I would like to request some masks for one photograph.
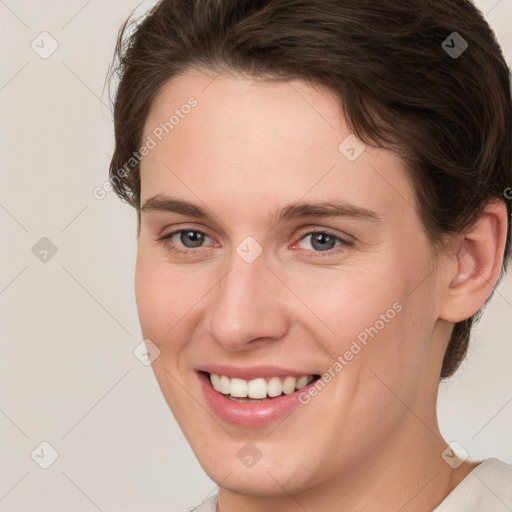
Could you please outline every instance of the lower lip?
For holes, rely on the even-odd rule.
[[[263,426],[280,419],[284,417],[300,404],[298,397],[299,393],[307,391],[307,386],[288,395],[283,395],[260,402],[239,402],[231,400],[224,395],[214,390],[207,375],[202,373],[198,373],[202,388],[207,401],[215,415],[225,422],[246,427],[256,427]]]

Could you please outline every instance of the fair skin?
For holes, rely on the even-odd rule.
[[[450,240],[444,253],[435,257],[416,210],[414,193],[403,160],[388,150],[368,147],[355,161],[349,161],[337,147],[351,133],[332,94],[298,80],[289,83],[257,81],[237,76],[196,71],[181,75],[162,88],[146,120],[143,140],[193,95],[199,102],[144,159],[141,166],[141,204],[158,195],[189,202],[207,211],[208,217],[149,208],[142,211],[136,266],[136,297],[142,332],[161,352],[152,365],[164,397],[206,473],[218,484],[220,512],[300,511],[428,511],[436,507],[477,464],[467,461],[454,471],[440,456],[447,444],[438,429],[436,403],[442,359],[453,323],[471,316],[483,305],[498,277],[506,236],[506,209],[500,201],[489,204],[471,231]],[[220,416],[205,395],[203,368],[212,364],[255,372],[271,366],[304,375],[322,375],[361,333],[397,303],[402,307],[307,405],[300,404],[278,419],[245,424]],[[342,202],[375,214],[278,218],[272,214],[298,202]],[[250,235],[263,251],[250,263],[235,249]],[[248,468],[238,452],[251,442],[262,458]],[[332,237],[327,247],[315,242],[312,230],[350,241],[348,245]],[[202,245],[184,235],[191,231],[205,233]],[[162,242],[157,239],[181,229],[186,231]]]

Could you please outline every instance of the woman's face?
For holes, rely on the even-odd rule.
[[[416,211],[414,195],[402,160],[388,150],[363,147],[351,134],[335,100],[322,88],[311,88],[304,82],[258,82],[240,77],[214,76],[196,72],[181,76],[165,86],[154,102],[142,137],[149,151],[141,166],[141,220],[136,269],[136,297],[143,335],[161,351],[152,366],[166,400],[204,469],[216,482],[239,493],[270,494],[296,493],[357,472],[410,449],[410,439],[427,438],[436,427],[435,400],[447,326],[438,320],[439,289],[433,256]],[[323,374],[322,381],[306,382]]]

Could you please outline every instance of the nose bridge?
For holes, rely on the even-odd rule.
[[[242,349],[249,343],[258,338],[277,338],[284,334],[286,327],[286,320],[283,309],[279,306],[279,283],[268,268],[266,259],[262,254],[254,260],[245,259],[243,252],[241,257],[237,251],[233,251],[228,270],[215,289],[208,315],[208,324],[209,334],[219,343],[232,350]],[[244,248],[243,242],[238,249]]]

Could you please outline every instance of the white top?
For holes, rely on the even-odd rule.
[[[433,512],[512,512],[512,466],[495,458],[489,458],[480,463],[472,472],[468,474]],[[188,510],[192,512],[216,512],[217,496],[213,496],[196,507]]]
[[[495,458],[489,458],[482,462],[460,482],[458,486],[453,490],[433,512],[512,512],[512,466]]]

